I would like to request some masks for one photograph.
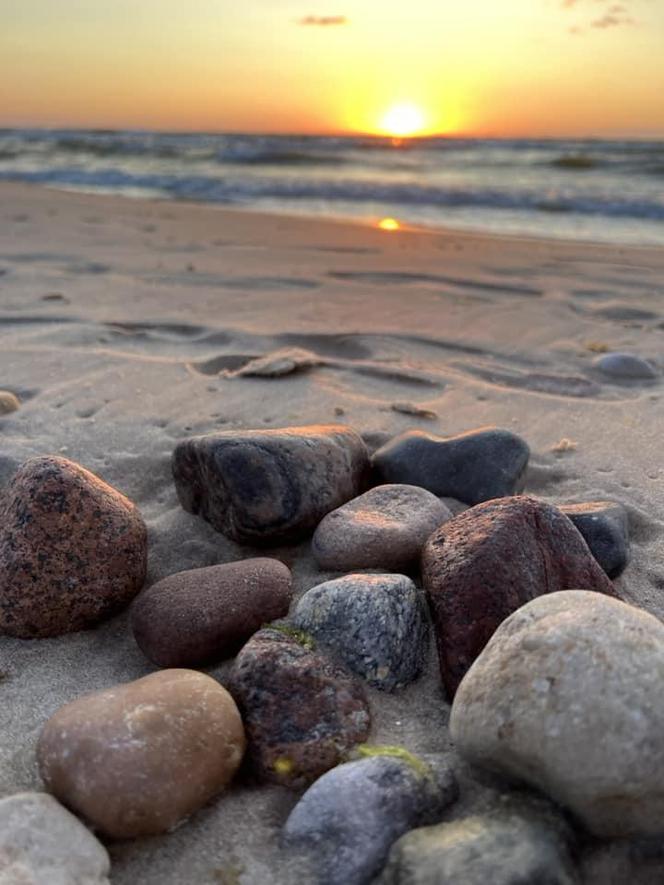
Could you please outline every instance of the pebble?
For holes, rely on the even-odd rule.
[[[0,390],[0,417],[10,414],[18,410],[21,404],[17,396],[12,392],[4,390]]]
[[[50,637],[88,628],[127,605],[140,590],[145,580],[147,557],[147,531],[139,511],[126,497],[81,466],[61,457],[47,456],[30,459],[22,465],[5,491],[0,504],[0,633],[23,638]]]
[[[131,623],[136,642],[147,657],[160,667],[182,667],[202,665],[233,656],[250,636],[264,625],[287,614],[292,594],[291,571],[277,559],[257,558],[185,571],[169,576],[141,593],[132,606]]]
[[[265,430],[219,432],[182,441],[175,449],[172,466],[177,493],[184,509],[202,517],[220,532],[241,543],[273,543],[299,540],[311,532],[326,514],[362,492],[367,483],[370,470],[367,450],[360,436],[350,428],[340,425],[317,425],[305,427]]]
[[[599,371],[608,376],[622,380],[654,379],[658,377],[658,373],[651,363],[638,356],[628,353],[612,352],[600,356],[595,359],[593,364]]]
[[[225,788],[238,769],[245,749],[244,729],[236,706],[228,692],[211,677],[194,671],[174,669],[157,672],[135,681],[82,697],[60,708],[46,723],[39,739],[37,754],[40,773],[49,791],[110,838],[130,838],[169,831]]]
[[[423,552],[423,582],[429,598],[438,646],[442,679],[451,698],[466,672],[501,622],[524,603],[542,594],[570,588],[579,588],[614,594],[613,586],[592,556],[583,538],[564,515],[553,505],[525,496],[490,501],[467,510],[437,530],[428,541]]]
[[[627,511],[622,505],[614,502],[599,501],[579,504],[562,505],[560,509],[574,524],[582,535],[595,559],[610,578],[616,578],[623,572],[629,561],[629,528]]]
[[[366,740],[370,729],[370,711],[361,683],[340,666],[317,653],[310,638],[292,627],[264,628],[253,636],[237,656],[228,681],[228,686],[241,711],[249,739],[248,758],[254,773],[259,780],[295,787],[307,786],[326,771],[340,763],[353,745]]]
[[[395,484],[387,484],[376,487],[336,509],[323,518],[313,536],[312,551],[320,568],[332,571],[346,571],[377,568],[387,570],[407,569],[417,559],[426,540],[437,527],[452,517],[451,512],[437,497],[421,487]]]
[[[446,438],[415,430],[401,434],[379,449],[373,456],[374,471],[383,483],[405,483],[423,487],[439,497],[451,497],[472,505],[491,499],[515,494],[523,488],[530,451],[525,441],[510,431],[493,428],[483,428],[456,436]]]
[[[372,755],[340,765],[323,775],[304,794],[291,813],[282,832],[282,843],[286,849],[309,855],[318,885],[368,885],[383,866],[391,846],[401,835],[414,827],[440,819],[445,808],[457,799],[458,787],[452,771],[441,757],[420,759],[398,748],[368,748]]]
[[[423,602],[415,585],[408,577],[397,574],[370,575],[366,574],[353,574],[315,586],[301,597],[292,616],[293,624],[333,651],[352,670],[377,688],[389,691],[412,682],[420,673],[428,645],[428,627]]]
[[[471,763],[539,788],[559,804],[570,809],[593,835],[614,838],[664,834],[664,707],[661,702],[661,689],[664,682],[664,626],[656,617],[613,598],[586,591],[569,590],[542,596],[522,607],[501,625],[459,687],[451,712],[450,733],[460,753]]]
[[[109,885],[110,861],[106,849],[80,821],[48,794],[33,792],[16,794],[0,800],[0,884],[5,885]]]

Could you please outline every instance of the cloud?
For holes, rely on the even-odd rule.
[[[312,15],[308,15],[299,20],[298,24],[302,26],[316,26],[320,27],[339,26],[346,25],[349,21],[347,17],[342,15],[330,15],[324,16]]]
[[[632,26],[637,25],[637,21],[632,17],[625,2],[617,3],[610,0],[593,0],[595,6],[601,3],[604,7],[602,14],[586,22],[586,28],[579,23],[567,29],[570,34],[579,35],[587,32],[587,28],[602,30],[623,26]],[[590,8],[590,3],[585,0],[561,0],[561,6],[565,9],[573,9],[581,11],[582,8]]]
[[[635,20],[630,16],[621,11],[616,13],[610,11],[596,19],[590,22],[590,26],[599,29],[605,29],[625,25],[632,25],[636,24]]]

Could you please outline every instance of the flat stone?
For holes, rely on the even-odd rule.
[[[12,392],[4,390],[0,390],[0,416],[8,415],[18,410],[21,404],[17,396]]]
[[[450,727],[457,749],[470,763],[532,785],[572,811],[591,833],[604,838],[664,834],[664,708],[661,702],[661,687],[664,682],[664,625],[652,615],[605,595],[584,591],[570,590],[538,597],[513,614],[500,626],[461,684],[453,704]]]
[[[423,600],[413,582],[406,576],[395,574],[376,575],[354,574],[321,584],[311,589],[300,598],[292,616],[293,623],[327,647],[351,669],[375,687],[389,691],[412,682],[420,673],[428,646],[428,629]]]
[[[342,667],[316,652],[310,639],[292,627],[285,626],[279,629],[265,628],[254,635],[238,654],[228,681],[228,686],[240,709],[249,739],[248,760],[258,780],[299,788],[310,784],[326,771],[340,763],[353,745],[366,739],[370,729],[370,712],[361,684]]]
[[[47,456],[31,459],[23,464],[5,490],[0,501],[0,633],[23,638],[49,637],[88,628],[126,606],[142,587],[145,579],[147,560],[147,531],[139,511],[125,496],[79,465],[60,457]]]
[[[106,849],[80,821],[51,796],[45,793],[34,792],[16,794],[0,800],[0,884],[5,885],[109,885],[110,861]]]
[[[80,698],[60,708],[46,723],[39,739],[37,754],[40,773],[49,791],[110,838],[129,838],[167,832],[223,790],[233,777],[244,755],[245,739],[241,718],[230,694],[212,678],[199,672],[175,669],[157,672],[138,680]]]
[[[277,559],[255,558],[186,571],[169,576],[141,593],[132,606],[131,625],[137,643],[146,656],[160,667],[176,667],[201,665],[233,656],[250,636],[264,625],[287,614],[292,594],[291,571]]]
[[[442,679],[451,698],[466,672],[501,622],[524,603],[542,594],[570,588],[582,588],[614,595],[613,586],[591,554],[583,538],[570,521],[553,505],[525,496],[517,496],[488,502],[469,509],[438,529],[429,540],[423,551],[423,582],[429,598],[438,645]]]
[[[623,572],[629,561],[629,528],[627,511],[622,505],[614,502],[599,501],[579,504],[561,505],[560,509],[574,524],[584,538],[592,554],[602,568],[611,579],[616,578]]]
[[[629,353],[612,352],[597,357],[594,361],[594,366],[603,374],[614,378],[628,380],[651,380],[657,378],[658,374],[652,364],[640,357]]]
[[[446,438],[420,431],[409,431],[396,437],[377,451],[372,460],[375,471],[383,483],[404,483],[423,487],[439,497],[450,497],[471,505],[491,499],[515,494],[523,489],[530,451],[525,441],[510,431],[493,428],[483,428],[456,436]]]
[[[363,491],[369,477],[369,462],[366,447],[357,432],[341,425],[316,425],[283,429],[221,432],[185,440],[176,447],[172,461],[173,474],[179,499],[185,510],[201,516],[219,531],[238,542],[256,544],[298,540],[310,533],[325,515]]]
[[[323,775],[304,794],[291,813],[282,832],[282,841],[285,848],[308,855],[316,882],[322,885],[366,885],[381,870],[393,842],[413,827],[439,820],[447,806],[457,798],[458,788],[452,771],[442,758],[425,757],[421,760],[395,748],[376,748],[370,750],[374,755],[340,765]]]
[[[387,484],[376,487],[336,509],[323,518],[313,536],[312,551],[320,568],[331,571],[344,571],[376,568],[386,570],[407,569],[417,559],[425,542],[437,527],[452,517],[451,512],[437,497],[421,487],[395,484]]]

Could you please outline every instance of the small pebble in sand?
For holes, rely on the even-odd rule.
[[[530,602],[502,623],[461,684],[455,698],[450,721],[451,736],[462,755],[473,764],[532,785],[572,811],[591,833],[604,838],[662,834],[664,830],[664,711],[660,692],[664,677],[664,625],[653,615],[602,594],[573,590],[544,595]]]
[[[367,449],[356,431],[341,425],[317,425],[284,429],[219,432],[182,441],[176,448],[173,457],[173,474],[179,499],[185,510],[200,515],[219,531],[242,543],[274,543],[299,539],[310,533],[327,513],[359,494],[366,486],[370,472]]]
[[[564,515],[552,505],[526,496],[517,496],[487,502],[466,511],[438,529],[427,542],[423,552],[423,582],[429,598],[438,643],[441,675],[450,696],[454,695],[460,681],[504,618],[528,601],[542,594],[577,587],[614,595],[614,587],[591,554],[581,535]]]
[[[551,451],[557,454],[566,454],[575,451],[578,447],[578,443],[568,438],[564,437],[551,447]]]
[[[574,524],[583,536],[593,556],[611,579],[618,577],[629,563],[629,528],[627,510],[619,503],[601,501],[578,504],[561,505],[560,509]]]
[[[6,415],[10,414],[18,410],[21,404],[17,396],[12,392],[5,390],[0,390],[0,417]]]
[[[332,571],[346,571],[356,569],[400,570],[411,566],[418,556],[424,543],[434,530],[453,516],[447,507],[434,495],[421,487],[395,484],[387,484],[376,487],[336,509],[323,518],[312,538],[312,551],[319,567]]]
[[[136,507],[119,492],[79,465],[61,457],[47,456],[31,459],[24,463],[9,485],[0,504],[0,632],[23,638],[47,637],[88,628],[128,604],[141,588],[145,580],[147,553],[147,530]]]
[[[651,380],[658,377],[658,373],[651,363],[638,356],[627,353],[612,352],[598,357],[594,362],[595,367],[604,374],[613,378],[627,380]]]
[[[223,790],[238,770],[245,748],[244,728],[237,709],[228,692],[213,679],[199,672],[179,670],[163,670],[138,680],[80,698],[60,708],[46,723],[39,739],[37,754],[40,772],[48,790],[110,838],[128,838],[167,832]]]
[[[110,861],[106,849],[79,820],[47,793],[32,792],[16,794],[0,800],[0,884],[5,885],[109,885]]]
[[[263,625],[287,614],[292,593],[291,571],[277,559],[257,558],[180,572],[163,579],[142,592],[132,606],[131,623],[136,642],[149,659],[161,667],[175,667],[200,665],[232,656],[251,635]]]
[[[426,488],[435,495],[452,497],[472,505],[490,499],[514,494],[522,489],[530,452],[525,441],[512,432],[493,428],[484,428],[453,437],[444,438],[420,431],[409,431],[394,438],[375,453],[372,459],[375,471],[382,482],[411,484]]]
[[[238,654],[227,684],[241,711],[249,740],[248,757],[254,772],[260,780],[299,788],[310,784],[326,771],[338,764],[353,745],[366,740],[370,729],[370,712],[362,686],[349,672],[316,652],[309,637],[294,628],[285,626],[278,629],[266,628],[255,634]]]
[[[295,625],[329,648],[352,670],[377,688],[389,691],[411,682],[419,675],[427,649],[428,629],[423,602],[413,582],[403,575],[393,574],[378,575],[354,574],[320,584],[306,592],[299,601],[291,619]]]
[[[458,788],[452,771],[442,757],[418,758],[398,748],[366,748],[370,756],[338,766],[318,779],[301,798],[291,813],[282,832],[282,842],[285,848],[308,856],[315,881],[329,885],[366,885],[381,870],[393,842],[414,827],[439,820],[447,806],[457,798]]]

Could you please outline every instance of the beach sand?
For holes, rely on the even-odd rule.
[[[522,434],[533,450],[526,491],[556,503],[610,499],[629,508],[633,561],[617,583],[622,597],[664,618],[664,459],[662,455],[662,380],[618,383],[600,375],[592,362],[603,349],[635,352],[664,367],[664,251],[442,232],[384,231],[365,225],[281,217],[192,205],[57,192],[7,183],[0,188],[0,387],[18,394],[22,408],[0,419],[0,485],[6,483],[22,460],[51,452],[76,460],[130,497],[140,508],[150,530],[149,583],[176,571],[251,556],[179,507],[170,473],[170,456],[178,439],[208,431],[337,422],[358,428],[372,448],[398,432],[414,427],[448,435],[490,424]],[[154,669],[134,645],[125,613],[92,631],[37,642],[0,638],[0,796],[40,787],[34,748],[43,723],[62,704],[82,694],[143,676]],[[120,885],[186,883],[265,883],[294,881],[276,848],[277,833],[297,797],[283,789],[239,785],[167,836],[111,845],[114,883]],[[428,670],[418,682],[393,696],[369,691],[374,720],[371,742],[402,745],[415,752],[447,751],[448,712],[431,650]],[[309,350],[322,364],[281,378],[227,377],[250,359],[285,347]],[[584,882],[622,882],[624,857],[616,847],[586,851]],[[272,551],[294,569],[297,594],[331,576],[316,570],[306,544]],[[488,792],[468,781],[451,818],[484,801]],[[662,881],[661,861],[631,871],[634,881]],[[438,417],[406,415],[395,407],[421,406]],[[228,664],[208,670],[223,680]]]

